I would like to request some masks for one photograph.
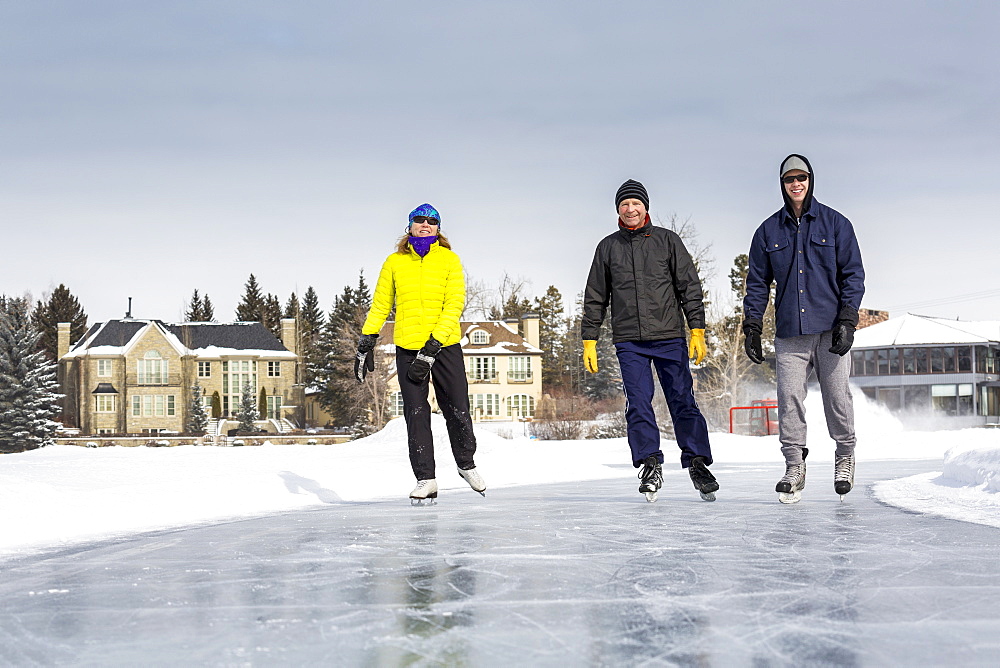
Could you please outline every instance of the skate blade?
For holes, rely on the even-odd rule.
[[[779,502],[786,504],[794,504],[799,502],[801,498],[801,491],[794,491],[796,492],[779,493]]]
[[[478,491],[478,492],[481,496],[485,498],[486,496],[486,491],[484,490],[480,490],[482,491]]]
[[[411,506],[429,506],[436,505],[436,497],[429,497],[425,499],[410,497]]]
[[[702,500],[710,502],[716,500],[716,496],[714,492],[699,492],[700,496],[701,496]]]
[[[644,495],[648,503],[653,503],[657,500],[658,492],[644,492]]]

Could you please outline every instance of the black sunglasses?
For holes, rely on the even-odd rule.
[[[800,182],[804,182],[808,180],[809,176],[808,174],[801,174],[795,175],[786,176],[781,179],[784,184],[790,184],[796,181]]]
[[[423,224],[438,225],[439,221],[434,218],[422,216],[415,216],[412,221],[413,223],[418,224]]]

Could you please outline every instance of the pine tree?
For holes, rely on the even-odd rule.
[[[346,286],[342,295],[336,298],[322,333],[318,347],[317,364],[313,370],[315,384],[320,388],[320,402],[332,416],[337,425],[351,425],[362,419],[368,407],[365,391],[355,380],[353,370],[353,362],[363,323],[371,306],[371,294],[362,272],[356,289]]]
[[[264,299],[260,320],[277,338],[281,339],[281,328],[282,310],[280,301],[276,295],[268,294]]]
[[[261,417],[261,419],[265,419],[268,417],[267,408],[267,399],[266,388],[262,385],[259,392],[258,401],[258,413]]]
[[[293,292],[286,303],[283,315],[284,318],[290,318],[298,320],[300,313],[300,304],[297,295]]]
[[[326,322],[326,318],[319,306],[318,296],[312,286],[309,286],[304,296],[300,311],[298,327],[301,343],[299,353],[304,363],[304,380],[306,387],[313,387],[316,379],[315,374],[316,370],[322,363],[319,343],[322,332]]]
[[[250,274],[249,278],[245,286],[245,291],[241,301],[236,310],[236,320],[244,322],[262,322],[262,314],[264,307],[265,299],[261,292],[259,285],[254,275]]]
[[[185,311],[184,316],[185,322],[203,322],[204,318],[203,301],[197,289],[194,289],[191,299]]]
[[[52,419],[60,413],[60,395],[56,393],[56,364],[46,358],[46,354],[37,348],[41,333],[31,324],[28,299],[0,297],[0,452],[20,452],[52,444],[55,432],[59,425]]]
[[[192,387],[191,402],[189,408],[188,419],[186,428],[189,433],[201,435],[205,433],[209,422],[208,414],[203,399],[203,388],[196,382]]]
[[[565,370],[562,364],[562,357],[563,341],[567,323],[561,294],[556,287],[550,285],[544,296],[535,299],[534,310],[539,314],[539,346],[543,352],[542,361],[542,384],[547,388],[555,388],[563,386],[563,375]]]
[[[212,395],[211,408],[211,413],[212,419],[219,419],[222,415],[222,405],[220,393],[218,391],[214,391]]]
[[[238,431],[251,432],[255,430],[254,422],[259,419],[259,414],[257,408],[257,403],[253,383],[244,383],[241,393],[241,400],[235,416],[238,422]]]
[[[39,341],[40,349],[44,351],[48,359],[55,361],[57,357],[58,341],[58,323],[67,322],[71,324],[70,333],[70,342],[76,342],[86,333],[88,318],[78,301],[64,284],[60,284],[45,302],[39,300],[36,305],[31,317],[34,326],[41,334]]]
[[[202,322],[215,322],[214,307],[207,293],[203,296],[202,305]]]

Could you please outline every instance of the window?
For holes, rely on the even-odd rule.
[[[944,373],[954,373],[956,370],[956,358],[955,353],[956,349],[953,347],[944,347],[942,351],[944,366]]]
[[[247,384],[256,392],[257,384],[257,365],[255,361],[245,360],[231,360],[222,362],[222,395],[223,413],[227,415],[237,410],[241,400],[242,387]]]
[[[109,359],[97,359],[97,373],[98,377],[110,377],[112,374],[112,364],[113,360]]]
[[[508,381],[517,382],[529,382],[532,380],[531,367],[531,358],[526,356],[509,357]]]
[[[931,404],[929,389],[930,386],[924,385],[919,385],[915,386],[904,386],[904,409],[911,411],[926,412]]]
[[[864,371],[863,375],[871,376],[876,374],[875,355],[875,351],[871,350],[866,350],[864,353]]]
[[[469,357],[470,376],[471,380],[481,382],[493,382],[496,378],[496,357]]]
[[[198,361],[198,378],[211,378],[211,362],[207,361]]]
[[[489,344],[489,336],[487,332],[480,329],[478,329],[472,332],[470,339],[472,344]]]
[[[267,377],[280,377],[281,361],[268,361],[267,364]]]
[[[952,384],[931,385],[932,404],[934,411],[938,413],[953,416],[958,414],[957,385]]]
[[[914,349],[910,348],[904,348],[902,351],[902,370],[903,374],[915,374],[915,360]]]
[[[878,375],[888,375],[889,371],[889,364],[888,360],[889,350],[881,349],[876,351],[877,353],[877,371]]]
[[[168,364],[168,360],[163,360],[157,351],[153,350],[147,352],[142,360],[137,360],[137,366],[138,384],[143,385],[162,385],[167,384]]]
[[[500,417],[500,394],[480,394],[470,395],[470,407],[473,418]]]
[[[916,367],[916,374],[925,374],[929,373],[929,360],[928,349],[924,348],[914,349],[914,356]]]
[[[393,416],[398,417],[402,416],[404,412],[402,392],[393,392],[390,397],[390,412]]]
[[[281,406],[282,396],[267,396],[266,400],[267,402],[267,419],[281,419]]]
[[[507,415],[510,417],[533,417],[534,413],[534,397],[526,394],[511,395],[507,400],[508,406]]]
[[[860,376],[864,375],[864,351],[855,350],[851,352],[852,358],[852,368],[851,375],[856,376]]]
[[[102,435],[112,434],[115,433],[115,430],[110,428],[101,428],[97,429],[97,434]]]
[[[112,413],[116,411],[116,395],[112,394],[95,394],[96,402],[96,412],[103,413]]]
[[[972,349],[968,346],[956,348],[957,353],[958,371],[962,373],[972,372]]]
[[[153,417],[176,416],[176,404],[175,395],[133,395],[132,400],[132,415],[135,417]]]

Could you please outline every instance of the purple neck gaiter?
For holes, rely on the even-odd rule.
[[[418,237],[410,235],[409,238],[409,243],[414,250],[420,257],[424,257],[429,251],[430,247],[437,239],[436,235],[432,236]]]

